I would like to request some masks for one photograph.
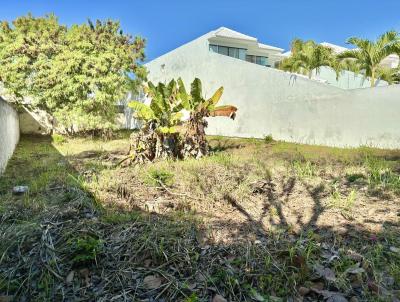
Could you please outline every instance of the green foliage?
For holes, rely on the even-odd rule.
[[[357,180],[364,179],[364,175],[360,173],[355,173],[351,174],[347,174],[346,177],[347,181],[350,181],[348,182],[353,183],[357,181]]]
[[[68,27],[60,25],[54,15],[36,18],[30,15],[13,20],[13,26],[3,21],[0,31],[0,79],[4,84],[7,93],[13,95],[17,101],[22,101],[25,96],[31,99],[30,107],[44,110],[55,117],[59,125],[71,130],[83,130],[112,128],[115,123],[116,113],[115,103],[126,96],[126,92],[137,86],[137,82],[146,75],[145,71],[138,65],[138,61],[144,59],[144,40],[139,37],[134,38],[123,33],[118,22],[108,20],[104,22],[99,21]],[[136,77],[131,76],[136,73]]]
[[[147,175],[146,180],[147,183],[155,186],[161,186],[159,185],[166,186],[171,186],[174,182],[174,174],[164,169],[161,169],[153,168],[148,171]]]
[[[309,178],[313,177],[317,175],[317,168],[315,164],[309,161],[305,161],[305,162],[298,160],[296,160],[292,162],[292,166],[297,176],[298,176],[301,178]]]
[[[59,134],[54,134],[50,137],[52,137],[52,141],[57,144],[62,144],[67,142],[67,139],[63,136]]]
[[[323,66],[335,67],[335,57],[332,49],[316,43],[316,42],[311,40],[303,41],[299,39],[292,40],[291,56],[283,60],[280,65],[280,69],[292,72],[296,72],[307,75],[311,79],[313,69],[319,74],[319,68]]]
[[[156,86],[150,81],[145,89],[147,95],[152,99],[149,105],[136,101],[131,102],[127,105],[135,110],[136,117],[144,121],[145,121],[145,127],[150,125],[155,127],[156,132],[167,134],[168,133],[172,134],[177,132],[176,126],[181,123],[182,114],[180,111],[184,108],[179,97],[179,88],[175,80],[171,80],[168,85],[160,83]]]
[[[371,87],[374,87],[376,78],[380,78],[392,81],[392,76],[388,77],[388,72],[382,67],[380,65],[383,59],[385,59],[388,55],[400,52],[400,39],[399,34],[395,31],[388,31],[380,36],[376,41],[354,37],[349,38],[347,42],[358,48],[342,52],[338,56],[339,59],[352,59],[361,71],[368,77],[370,77]]]
[[[264,142],[268,144],[272,143],[274,141],[272,135],[270,134],[264,137]]]
[[[73,239],[68,242],[71,246],[72,256],[72,261],[75,266],[78,266],[91,264],[96,261],[97,255],[101,252],[102,246],[102,241],[89,235],[87,235],[82,237]]]
[[[165,157],[181,158],[188,157],[200,157],[208,152],[208,147],[205,136],[205,129],[207,125],[205,118],[211,116],[228,116],[234,119],[237,108],[229,105],[219,106],[216,105],[220,101],[223,91],[223,87],[219,88],[209,100],[202,97],[202,85],[200,79],[196,78],[191,84],[191,89],[189,94],[181,78],[177,80],[171,80],[168,84],[158,83],[157,86],[149,81],[145,87],[145,91],[151,102],[147,104],[137,101],[133,101],[128,104],[135,112],[135,116],[144,122],[140,133],[134,137],[131,147],[133,150],[132,158],[137,161],[153,160],[154,158]],[[189,118],[186,122],[182,120],[184,113],[189,113]]]
[[[366,156],[364,165],[365,165],[367,169],[367,179],[369,184],[371,188],[384,189],[390,189],[395,192],[400,193],[400,175],[394,172],[389,165],[385,161],[371,156]]]

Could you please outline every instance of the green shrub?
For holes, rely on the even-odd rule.
[[[268,135],[264,137],[264,142],[268,144],[272,143],[273,141],[274,143],[274,140],[271,134]]]

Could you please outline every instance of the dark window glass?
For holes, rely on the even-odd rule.
[[[253,63],[255,63],[255,59],[256,60],[254,55],[246,55],[246,61]]]
[[[237,58],[239,57],[238,53],[238,49],[236,48],[229,48],[229,56],[236,58]]]
[[[225,55],[243,60],[246,60],[246,49],[231,47],[222,46],[213,44],[209,44],[209,50],[212,52],[218,53],[220,54]]]
[[[244,49],[238,49],[239,55],[238,53],[238,58],[242,60],[246,60],[246,50]]]
[[[228,47],[220,46],[218,47],[218,51],[220,54],[227,55],[228,55]]]

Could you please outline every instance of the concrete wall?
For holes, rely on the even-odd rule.
[[[32,111],[28,111],[25,107],[21,112],[19,116],[20,122],[20,130],[21,134],[45,135],[50,134],[52,126],[51,123],[51,116],[45,112],[40,110]]]
[[[370,86],[370,79],[360,74],[355,74],[354,72],[346,71],[342,71],[338,80],[336,77],[336,72],[332,68],[328,67],[321,67],[318,75],[314,69],[313,75],[313,79],[321,80],[325,83],[344,89],[348,89],[369,88]],[[375,84],[375,86],[388,86],[388,82],[378,79]]]
[[[19,123],[18,114],[14,108],[6,102],[0,97],[0,174],[4,171],[8,160],[14,152],[15,147],[19,140]]]
[[[210,118],[207,132],[210,134],[243,137],[262,137],[271,134],[275,139],[301,143],[352,147],[367,145],[385,148],[400,148],[400,87],[396,86],[349,90],[345,90],[274,69],[256,65],[229,57],[209,52],[207,35],[189,43],[146,64],[149,71],[149,79],[154,82],[165,82],[173,78],[182,77],[187,86],[195,77],[199,77],[203,83],[204,93],[209,97],[220,85],[225,88],[221,104],[232,104],[238,107],[237,119],[233,121],[222,117]]]

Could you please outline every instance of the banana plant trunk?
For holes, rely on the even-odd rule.
[[[209,150],[209,146],[206,139],[205,129],[208,124],[204,117],[204,116],[201,112],[197,112],[191,116],[187,124],[186,129],[184,135],[184,140],[183,157],[185,158],[192,157],[196,158],[200,158],[208,154]]]

